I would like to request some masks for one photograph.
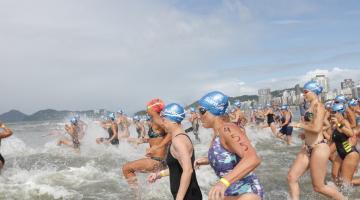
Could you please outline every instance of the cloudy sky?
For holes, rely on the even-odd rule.
[[[317,73],[326,73],[331,79],[331,87],[338,87],[341,80],[348,77],[358,81],[360,76],[360,2],[356,0],[343,1],[339,0],[274,0],[270,1],[246,0],[138,0],[134,1],[108,0],[0,0],[0,113],[15,108],[29,114],[45,108],[80,110],[102,108],[113,110],[121,108],[130,113],[143,108],[148,99],[159,96],[168,102],[173,101],[184,104],[191,103],[210,90],[220,90],[231,96],[246,94],[255,94],[260,87],[276,89],[291,87],[297,83],[303,83]]]

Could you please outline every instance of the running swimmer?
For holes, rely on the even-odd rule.
[[[71,139],[72,140],[65,139],[61,139],[58,141],[58,145],[61,146],[63,144],[73,148],[78,151],[80,148],[80,144],[78,135],[79,133],[80,128],[79,128],[77,123],[78,123],[77,119],[74,117],[72,117],[70,121],[70,125],[66,124],[65,127],[65,129],[66,133],[70,135]]]
[[[241,128],[245,127],[245,126],[247,122],[246,116],[245,116],[244,112],[241,111],[241,102],[238,100],[237,99],[234,103],[234,107],[235,111],[233,113],[234,116],[233,117],[234,119],[232,120],[235,124]]]
[[[78,114],[77,114],[74,116],[78,122],[79,132],[79,140],[81,140],[84,136],[87,130],[88,125],[83,121],[80,119],[80,115]]]
[[[138,185],[136,176],[136,172],[140,172],[145,173],[154,172],[160,170],[164,167],[164,162],[166,154],[167,146],[171,139],[171,135],[166,133],[162,125],[162,119],[160,119],[159,114],[164,107],[164,103],[159,99],[154,99],[148,103],[148,112],[152,120],[147,121],[149,122],[148,138],[142,139],[143,143],[149,143],[150,149],[147,150],[146,158],[144,158],[126,163],[122,168],[123,174],[127,181],[132,187],[137,188]]]
[[[130,135],[129,129],[130,123],[127,117],[121,109],[117,111],[118,117],[116,120],[116,122],[118,125],[119,130],[119,134],[118,135],[119,139],[123,138],[127,138],[131,136]]]
[[[109,120],[106,120],[106,121],[102,123],[104,129],[106,129],[109,135],[109,137],[107,138],[96,138],[96,143],[99,144],[103,143],[106,144],[118,145],[119,144],[118,133],[118,127],[116,122],[115,121],[116,117],[114,113],[110,113],[108,117]]]
[[[4,123],[0,122],[0,129],[1,127],[2,131],[0,131],[0,148],[1,146],[1,140],[4,138],[10,137],[13,133],[11,129],[7,127]],[[5,164],[5,160],[1,154],[1,151],[0,154],[0,174],[2,169]]]
[[[255,200],[259,200],[264,198],[264,191],[257,177],[253,172],[261,162],[260,158],[257,155],[255,150],[244,132],[244,130],[232,123],[223,122],[222,118],[228,105],[228,97],[222,93],[215,91],[207,94],[198,101],[199,106],[200,119],[204,128],[209,128],[214,130],[215,136],[212,141],[207,157],[197,159],[194,163],[194,167],[197,168],[201,165],[209,165],[212,167],[219,179],[218,183],[211,188],[208,196],[210,200],[233,200],[231,199],[244,200],[248,199]]]
[[[289,146],[292,142],[291,137],[293,131],[293,127],[289,125],[291,123],[292,119],[292,115],[287,105],[283,105],[281,108],[281,126],[280,124],[281,129],[279,130],[278,137],[285,141]]]
[[[332,137],[332,141],[336,147],[337,155],[334,161],[332,171],[333,178],[339,182],[341,181],[348,185],[351,184],[354,174],[357,169],[359,161],[359,153],[355,146],[354,146],[349,142],[349,138],[354,136],[353,130],[351,129],[350,124],[344,117],[345,110],[345,106],[340,103],[332,105],[331,122],[333,132]],[[338,175],[340,170],[340,176]]]
[[[136,129],[137,135],[138,133],[138,138],[144,138],[146,134],[144,123],[142,123],[139,116],[134,116],[133,119],[134,124]]]
[[[324,120],[325,110],[319,99],[318,95],[320,95],[323,89],[316,81],[309,81],[304,86],[304,91],[303,91],[305,100],[310,103],[310,108],[304,113],[304,121],[294,125],[294,127],[303,129],[302,137],[305,141],[305,144],[301,151],[299,152],[288,173],[288,178],[287,176],[290,192],[290,196],[292,200],[299,200],[300,196],[300,189],[298,181],[301,176],[309,169],[310,169],[311,178],[314,191],[322,194],[330,198],[338,200],[344,200],[345,198],[337,189],[336,187],[325,185],[325,180],[327,169],[327,165],[330,154],[330,149],[322,133]]]
[[[199,142],[200,142],[199,133],[199,117],[197,113],[196,112],[194,107],[191,107],[190,110],[190,115],[191,115],[189,119],[189,121],[192,125],[189,129],[185,130],[186,133],[190,132],[191,130],[195,136],[195,139]]]
[[[170,147],[168,151],[166,162],[168,169],[162,171],[158,173],[151,174],[147,180],[151,183],[164,176],[169,175],[170,177],[170,188],[174,199],[179,200],[201,200],[202,196],[201,191],[196,178],[196,174],[194,169],[193,164],[195,160],[195,154],[193,145],[191,140],[181,127],[181,123],[185,116],[185,112],[184,108],[179,105],[175,103],[173,103],[166,106],[161,114],[162,118],[162,125],[168,133],[172,135],[171,143]],[[158,114],[153,113],[153,118],[159,118]]]
[[[355,128],[356,126],[356,115],[354,111],[350,109],[346,109],[346,110],[344,114],[345,118],[349,121],[351,128]],[[339,95],[335,97],[334,102],[337,103],[341,103],[345,105],[347,104],[348,100],[349,99],[345,96],[343,95]]]
[[[360,125],[360,116],[358,112],[358,106],[359,108],[358,104],[359,104],[357,100],[353,99],[351,99],[348,103],[348,109],[349,109],[352,114],[353,112],[353,114],[355,118],[355,122],[356,124],[354,128],[355,128],[355,127]]]
[[[269,128],[270,127],[272,132],[275,137],[276,135],[276,129],[274,116],[275,116],[274,112],[270,104],[267,104],[264,114],[264,116],[268,117],[267,118],[267,123]]]

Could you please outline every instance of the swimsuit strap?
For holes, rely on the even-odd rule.
[[[184,133],[181,133],[177,134],[174,138],[180,135],[185,135],[190,141],[192,144],[192,141],[188,135]]]

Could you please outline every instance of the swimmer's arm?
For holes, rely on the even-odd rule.
[[[152,146],[154,147],[154,149],[158,149],[164,147],[170,142],[172,137],[171,134],[166,134],[165,138],[162,140],[160,144]]]
[[[355,128],[356,126],[356,118],[355,114],[348,111],[346,111],[347,119],[349,123],[351,128]]]
[[[112,124],[111,128],[113,132],[113,133],[112,137],[108,139],[108,141],[112,141],[114,139],[118,136],[118,133],[116,131],[116,125],[114,124]]]
[[[194,167],[197,168],[198,168],[198,166],[204,165],[208,165],[209,164],[209,160],[208,157],[200,157],[202,158],[198,158],[198,159],[194,161]]]
[[[231,183],[229,184],[231,184],[241,179],[247,175],[251,172],[258,166],[260,165],[261,161],[261,160],[257,155],[255,150],[252,146],[250,142],[247,137],[239,132],[231,131],[235,133],[231,134],[225,132],[223,135],[225,140],[225,142],[231,152],[233,152],[238,155],[241,159],[241,160],[230,173],[223,177]]]
[[[188,145],[185,141],[180,138],[173,140],[172,146],[174,149],[176,153],[175,154],[177,160],[178,160],[183,172],[181,176],[179,189],[177,194],[176,199],[184,199],[185,196],[187,191],[190,184],[191,178],[193,171],[191,159],[191,156],[188,149]]]
[[[0,122],[1,126],[0,127],[5,131],[1,132],[0,133],[0,139],[2,138],[6,138],[12,135],[14,133],[7,127],[6,126],[6,125]]]
[[[344,126],[341,128],[337,126],[338,127],[336,127],[338,131],[345,134],[346,136],[351,137],[354,135],[353,130],[349,127],[351,126],[349,122],[345,120],[344,122]]]

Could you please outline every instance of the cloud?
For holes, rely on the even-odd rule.
[[[272,22],[272,24],[283,25],[291,25],[302,24],[306,22],[303,20],[288,19],[286,20],[276,20]]]
[[[106,108],[114,111],[120,107],[131,113],[143,108],[148,99],[159,96],[168,102],[191,103],[206,92],[217,89],[225,92],[232,96],[246,94],[256,94],[258,88],[269,87],[276,89],[290,87],[303,80],[299,77],[315,68],[325,69],[334,74],[333,66],[339,66],[343,69],[349,69],[358,63],[359,54],[358,49],[359,39],[342,35],[326,38],[327,34],[315,35],[307,29],[299,32],[298,26],[274,26],[271,21],[282,25],[299,24],[313,20],[303,17],[322,18],[318,13],[328,16],[332,14],[314,1],[297,1],[276,0],[269,4],[252,0],[227,0],[206,2],[206,11],[202,10],[204,2],[189,1],[187,6],[181,6],[185,1],[163,1],[159,0],[119,1],[112,0],[104,2],[99,0],[59,1],[36,0],[24,1],[0,1],[0,69],[2,76],[0,80],[2,94],[0,108],[0,113],[15,108],[29,113],[46,108],[81,110],[85,109]],[[318,23],[319,30],[330,25]],[[347,37],[350,44],[342,45]],[[331,76],[337,81],[340,76]]]
[[[17,108],[30,113],[43,108],[70,109],[92,109],[102,107],[114,110],[120,107],[126,108],[130,113],[142,108],[148,98],[161,97],[169,101],[187,101],[206,84],[201,76],[219,61],[218,55],[228,52],[246,52],[256,46],[260,24],[251,16],[251,11],[239,1],[224,1],[206,15],[184,11],[166,1],[110,1],[106,3],[102,1],[50,1],[40,0],[31,2],[25,1],[20,2],[0,1],[0,38],[1,72],[9,76],[1,78],[2,91],[7,94],[2,100],[0,111]]]

